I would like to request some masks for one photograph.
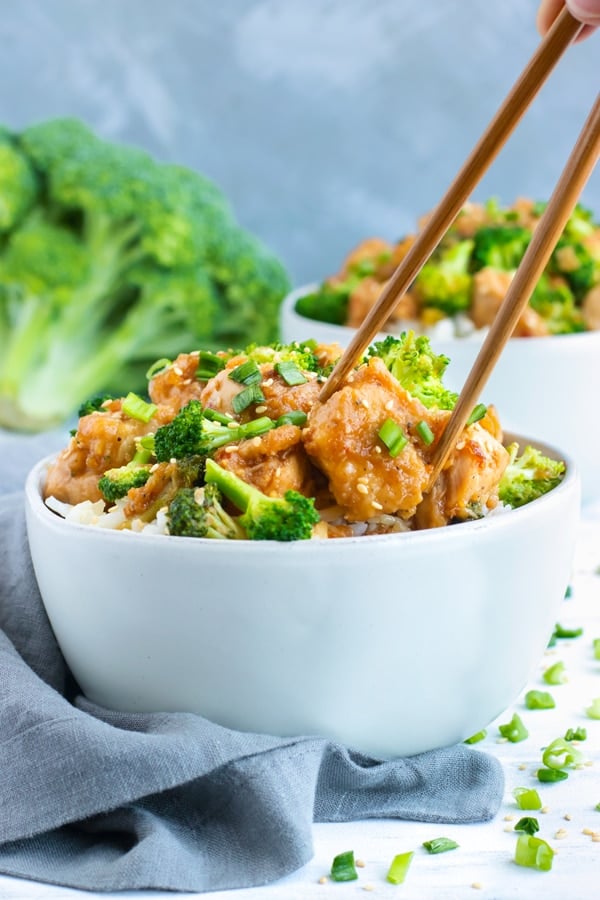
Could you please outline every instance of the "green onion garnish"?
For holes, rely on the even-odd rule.
[[[466,423],[467,426],[474,424],[482,419],[486,415],[487,411],[487,406],[482,403],[478,403],[474,408]]]
[[[567,587],[565,591],[565,596],[564,594],[565,599],[569,599],[572,595],[572,587],[571,585],[567,585]]]
[[[510,722],[503,725],[499,725],[499,731],[502,736],[512,743],[516,743],[524,740],[530,735],[527,729],[524,725],[520,717],[516,713],[514,713]]]
[[[198,366],[195,375],[196,379],[203,381],[207,381],[211,379],[225,368],[225,362],[223,358],[215,354],[208,351],[200,351],[198,358]]]
[[[307,414],[300,410],[292,410],[292,411],[285,413],[276,420],[276,427],[288,424],[295,425],[302,428],[307,423]]]
[[[512,792],[518,806],[521,810],[538,810],[542,808],[542,803],[538,793],[535,789],[533,789],[522,787],[517,787]]]
[[[399,425],[393,420],[389,418],[384,421],[378,432],[378,436],[387,448],[391,457],[394,458],[402,451],[408,442],[408,439]]]
[[[145,423],[149,422],[158,408],[156,404],[146,402],[135,393],[130,392],[123,401],[122,406],[122,411],[130,417]]]
[[[264,394],[258,384],[252,384],[243,389],[240,393],[234,396],[232,400],[232,406],[235,413],[239,414],[251,405],[255,403],[262,403],[265,399]]]
[[[570,727],[565,734],[565,740],[570,742],[573,741],[583,741],[587,739],[587,731],[585,727],[578,726],[574,729]]]
[[[262,416],[247,423],[239,427],[242,437],[246,439],[252,437],[261,435],[276,427],[275,422],[267,416]]]
[[[394,857],[390,866],[386,877],[387,881],[393,884],[400,884],[404,882],[406,876],[411,862],[414,855],[413,851],[399,854]]]
[[[594,657],[596,660],[600,660],[600,638],[596,638],[594,639],[593,640],[593,651]]]
[[[431,445],[434,440],[434,435],[431,429],[428,424],[424,421],[420,421],[417,425],[415,429],[416,432],[426,446]]]
[[[575,748],[566,740],[562,738],[558,738],[546,747],[543,753],[542,760],[545,766],[552,769],[560,769],[577,764],[583,760],[583,754]]]
[[[557,685],[565,683],[568,680],[565,671],[564,662],[558,661],[543,672],[542,678],[548,685]]]
[[[537,819],[533,817],[522,817],[517,823],[513,829],[518,832],[523,832],[527,834],[532,835],[539,831],[539,824]]]
[[[539,838],[526,834],[520,834],[517,840],[515,855],[515,861],[518,865],[526,867],[533,868],[543,871],[549,871],[552,867],[552,863],[554,852],[547,842]]]
[[[307,379],[297,365],[292,361],[285,361],[274,364],[274,368],[277,373],[289,387],[303,384],[307,382]]]
[[[589,718],[594,719],[600,719],[600,697],[598,697],[593,699],[590,706],[586,708],[586,714]]]
[[[431,854],[435,854],[449,851],[459,847],[458,843],[451,839],[445,837],[441,837],[423,842],[422,846]]]
[[[227,425],[231,422],[235,421],[233,417],[227,414],[224,414],[210,408],[204,408],[202,414],[207,420]]]
[[[259,384],[262,379],[261,373],[255,361],[248,358],[248,360],[234,368],[229,374],[229,378],[241,384],[248,385],[252,385]]]
[[[557,623],[554,630],[553,637],[560,639],[573,639],[578,637],[583,634],[583,628],[579,627],[579,628],[570,629],[564,628],[558,623]]]
[[[529,709],[550,709],[555,707],[555,702],[550,693],[536,690],[530,690],[525,696],[525,706]]]
[[[332,862],[331,871],[331,879],[336,882],[346,882],[358,879],[358,874],[355,867],[354,856],[354,851],[347,851],[336,856]]]
[[[154,376],[168,367],[173,362],[167,358],[161,358],[154,362],[148,369],[145,376],[147,380],[151,380]]]
[[[470,737],[464,740],[464,744],[474,744],[484,740],[487,735],[487,729],[483,729]]]
[[[550,768],[541,768],[536,773],[539,781],[545,783],[553,783],[565,780],[568,778],[568,773],[562,769]]]

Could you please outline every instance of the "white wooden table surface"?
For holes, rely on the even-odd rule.
[[[549,690],[557,702],[554,710],[530,711],[524,708],[522,696],[488,728],[488,736],[476,747],[499,757],[505,772],[505,796],[495,820],[482,825],[448,826],[384,820],[314,826],[314,859],[299,871],[273,885],[244,890],[211,893],[211,900],[335,900],[368,896],[425,900],[433,896],[451,900],[473,897],[524,900],[539,896],[547,900],[581,900],[600,896],[600,812],[595,809],[600,800],[600,720],[588,719],[584,709],[600,694],[600,662],[594,659],[593,639],[600,636],[600,549],[600,504],[586,510],[581,526],[573,572],[571,597],[564,601],[559,621],[564,627],[584,627],[581,638],[560,641],[545,653],[527,689]],[[511,792],[517,786],[536,787],[546,811],[532,814],[539,819],[541,836],[557,851],[551,872],[542,872],[517,866],[513,860],[517,836],[512,827],[521,816]],[[566,782],[544,785],[535,778],[544,746],[577,725],[587,728],[587,740],[580,745],[588,763],[571,772]],[[134,897],[146,900],[175,896],[160,892],[101,894],[78,891],[0,876],[0,898],[11,900],[72,900],[84,898]],[[357,881],[341,884],[325,881],[334,855],[350,849],[362,863]],[[384,880],[393,856],[413,849],[414,857],[404,884],[395,887]],[[529,731],[529,738],[519,743],[499,742],[498,724],[508,721],[518,711]],[[461,846],[450,852],[431,856],[421,846],[422,841],[441,836],[453,838]],[[569,681],[549,688],[541,679],[543,670],[556,661],[564,661]],[[598,831],[598,840],[583,831]]]

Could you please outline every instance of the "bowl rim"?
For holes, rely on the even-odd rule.
[[[331,332],[332,337],[337,334],[346,339],[348,334],[357,331],[354,327],[312,319],[303,315],[296,310],[295,303],[301,297],[318,289],[322,282],[311,282],[294,288],[283,298],[280,309],[280,319],[285,315],[294,317],[300,322],[315,323],[313,327],[324,328]],[[528,344],[534,339],[536,346],[542,346],[559,338],[561,342],[565,346],[575,341],[580,344],[584,341],[592,342],[600,340],[600,328],[571,334],[538,336],[534,338],[521,336],[510,337],[509,341],[510,345]],[[480,332],[463,337],[455,336],[430,336],[436,347],[445,344],[476,344],[483,341],[487,333],[487,329],[481,329]],[[399,334],[411,326],[407,320],[405,329],[400,328],[397,332],[379,332],[382,337],[392,334]],[[309,334],[301,340],[309,340],[312,336]]]
[[[301,540],[292,542],[236,540],[236,556],[247,553],[256,554],[258,543],[265,551],[312,555],[331,551],[323,548],[334,546],[340,551],[353,553],[356,545],[375,550],[392,544],[419,547],[429,545],[433,550],[441,541],[446,546],[450,541],[468,540],[477,534],[512,527],[513,516],[518,516],[519,523],[525,527],[527,520],[536,520],[538,516],[551,514],[553,507],[560,505],[568,493],[576,492],[580,504],[580,476],[576,465],[569,455],[542,441],[535,441],[522,435],[506,432],[505,441],[517,440],[522,448],[531,443],[546,454],[565,462],[566,472],[560,484],[554,489],[528,504],[521,507],[450,526],[380,535],[367,535],[337,538],[333,540],[319,539]],[[140,545],[171,547],[211,547],[214,553],[233,553],[229,541],[156,534],[134,533],[129,531],[95,527],[82,523],[67,521],[48,507],[41,496],[42,480],[48,466],[59,454],[54,453],[41,459],[30,469],[25,482],[25,501],[27,510],[43,527],[92,538],[97,535],[98,539],[121,542],[125,533]]]

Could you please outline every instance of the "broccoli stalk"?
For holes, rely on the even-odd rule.
[[[216,485],[208,484],[200,488],[183,488],[175,496],[168,507],[167,520],[170,535],[216,539],[244,539],[247,535],[236,520],[225,511],[221,502],[221,493]]]
[[[383,340],[372,345],[368,351],[368,357],[377,357],[381,359],[392,374],[407,392],[417,399],[427,408],[453,409],[458,396],[444,387],[442,377],[449,361],[444,355],[436,355],[431,348],[429,340],[426,336],[416,336],[412,330],[401,334],[398,338],[390,335]]]
[[[0,203],[0,228],[7,231],[0,257],[0,425],[35,430],[63,421],[89,396],[105,391],[119,394],[144,390],[144,372],[157,356],[170,356],[197,347],[216,348],[226,339],[231,346],[242,346],[252,339],[269,341],[276,335],[276,309],[289,284],[280,263],[237,224],[220,190],[199,175],[179,166],[159,164],[139,150],[103,142],[77,120],[55,120],[31,128],[7,142],[0,130],[0,190],[12,170],[16,172],[4,211]],[[17,159],[2,160],[3,147]]]
[[[474,244],[474,240],[464,240],[438,252],[435,258],[423,266],[415,281],[415,287],[423,306],[438,309],[450,317],[469,308],[471,301],[472,276],[468,273]]]
[[[555,488],[561,481],[565,471],[565,466],[563,462],[554,460],[545,456],[538,450],[530,446],[525,447],[522,455],[518,456],[519,446],[516,442],[506,447],[510,455],[509,463],[503,475],[499,485],[499,499],[507,505],[516,508],[526,504]]]
[[[216,484],[220,490],[242,513],[238,520],[251,540],[265,540],[292,541],[312,538],[312,527],[319,521],[320,517],[314,506],[314,500],[292,490],[287,491],[283,498],[269,497],[253,486],[249,485],[232,472],[221,467],[213,460],[209,458],[206,462],[205,477],[207,484]]]

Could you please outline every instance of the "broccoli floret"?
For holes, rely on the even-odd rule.
[[[242,353],[259,365],[266,363],[274,364],[284,362],[294,363],[300,370],[320,373],[322,371],[314,351],[316,345],[314,341],[305,341],[286,344],[276,342],[271,344],[262,346],[254,344],[248,346]]]
[[[296,301],[295,310],[298,314],[307,318],[332,324],[343,325],[347,322],[349,301],[350,295],[357,285],[360,279],[354,275],[341,282],[324,282],[315,292],[302,296]]]
[[[202,538],[221,539],[245,539],[245,533],[237,521],[224,510],[221,501],[221,494],[216,485],[208,484],[200,488],[182,488],[175,496],[168,507],[167,520],[170,535]]]
[[[372,345],[367,352],[367,357],[377,357],[381,359],[392,374],[406,390],[428,408],[453,409],[458,396],[444,387],[442,378],[449,361],[446,356],[434,354],[427,336],[416,336],[413,331],[407,331],[397,337],[390,335],[383,340]]]
[[[499,484],[499,498],[502,502],[515,508],[526,504],[555,488],[561,481],[565,471],[565,466],[563,462],[554,460],[545,456],[538,450],[530,446],[525,447],[522,454],[518,457],[519,445],[515,442],[507,448],[510,455],[510,460]]]
[[[205,479],[208,484],[216,484],[220,490],[242,513],[239,520],[251,540],[266,540],[289,541],[308,539],[312,536],[312,528],[318,522],[320,517],[314,506],[314,500],[292,490],[287,491],[283,498],[268,497],[256,488],[246,483],[232,472],[222,468],[211,458],[206,461]]]
[[[471,303],[472,279],[469,269],[474,244],[474,240],[462,240],[446,248],[440,249],[436,254],[421,270],[415,280],[415,287],[423,306],[438,309],[447,315],[452,316],[469,308]]]
[[[142,487],[147,481],[150,475],[150,466],[145,466],[133,467],[129,465],[121,467],[107,470],[98,481],[98,488],[106,501],[113,503],[117,500],[125,497],[131,489]]]
[[[578,241],[571,240],[563,235],[559,240],[555,249],[552,254],[548,267],[548,271],[553,274],[559,274],[567,281],[576,299],[580,301],[600,278],[600,264],[593,257],[585,246]]]
[[[0,233],[8,232],[18,225],[36,201],[38,192],[38,180],[29,159],[19,150],[16,142],[8,131],[0,127]]]
[[[101,411],[104,404],[108,401],[115,399],[107,393],[98,395],[83,402],[78,409],[78,418],[81,418],[94,412]]]
[[[223,195],[213,183],[183,167],[160,164],[140,150],[102,141],[76,119],[45,122],[9,139],[0,131],[0,229],[9,229],[0,260],[0,425],[35,430],[64,421],[84,399],[102,391],[122,393],[143,391],[147,366],[158,356],[172,356],[197,347],[243,346],[250,340],[273,341],[277,331],[277,306],[290,287],[283,267],[265,247],[239,227]],[[8,161],[3,172],[2,148],[24,164],[23,173],[10,174]],[[31,182],[31,190],[17,185]]]
[[[177,413],[171,422],[157,429],[153,438],[153,452],[159,462],[188,457],[194,455],[206,455],[227,444],[263,434],[275,427],[275,423],[269,417],[261,417],[244,424],[236,423],[229,425],[213,420],[214,416],[209,410],[205,416],[201,403],[193,399]]]
[[[577,204],[573,212],[569,218],[563,232],[563,237],[570,241],[578,241],[593,234],[595,230],[598,226],[595,224],[592,211],[579,204]]]
[[[491,267],[497,269],[509,271],[517,269],[522,258],[531,240],[532,234],[531,230],[521,226],[502,225],[492,226],[481,227],[475,232],[472,259],[472,268],[476,271],[484,267]]]
[[[529,302],[531,307],[544,319],[551,334],[565,334],[581,332],[585,330],[585,324],[580,310],[576,304],[574,295],[568,286],[563,284],[553,284],[547,274],[543,273],[534,290]]]

